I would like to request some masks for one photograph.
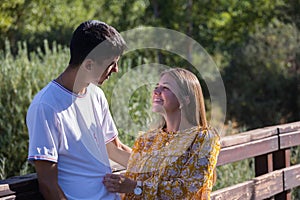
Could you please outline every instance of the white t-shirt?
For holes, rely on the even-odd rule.
[[[89,85],[85,94],[80,96],[69,91],[56,82],[52,81],[36,95],[29,108],[27,114],[27,124],[29,132],[29,151],[28,160],[44,160],[57,163],[58,167],[58,182],[68,199],[94,200],[111,199],[119,199],[118,195],[108,192],[102,182],[103,178],[106,173],[111,173],[111,170],[105,144],[111,141],[116,137],[118,133],[110,113],[107,101],[102,90],[98,87],[92,84]]]

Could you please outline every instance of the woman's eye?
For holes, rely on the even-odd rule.
[[[170,89],[167,87],[163,87],[163,89],[168,90]]]

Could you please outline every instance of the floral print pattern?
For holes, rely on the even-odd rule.
[[[218,134],[214,129],[210,128],[204,130],[200,127],[194,127],[184,131],[173,133],[168,133],[161,130],[154,130],[141,134],[136,141],[133,148],[131,156],[128,163],[126,176],[135,180],[139,180],[143,181],[143,192],[139,197],[131,193],[124,195],[122,199],[143,199],[147,200],[162,199],[210,199],[210,195],[214,182],[217,159],[220,149],[220,140]]]

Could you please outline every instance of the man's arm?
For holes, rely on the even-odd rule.
[[[117,136],[115,139],[110,142],[106,144],[107,151],[110,159],[120,164],[125,167],[127,167],[127,164],[130,156],[131,150],[132,149],[122,143]]]
[[[57,175],[58,175],[57,164],[53,162],[47,161],[34,161],[35,168],[37,173],[39,186],[39,189],[43,196],[45,200],[65,200],[67,199],[62,190],[58,184],[58,180]]]

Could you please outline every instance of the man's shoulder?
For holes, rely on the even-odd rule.
[[[93,84],[88,85],[89,95],[92,96],[92,100],[93,99],[100,103],[105,105],[108,104],[107,101],[105,94],[101,88],[100,87]]]
[[[101,95],[105,96],[103,91],[100,87],[95,85],[91,83],[91,85],[90,83],[88,87],[92,92],[94,94]]]
[[[52,94],[51,93],[50,91],[52,87],[51,85],[53,84],[51,82],[49,83],[45,86],[34,96],[33,101],[41,100],[46,99],[47,99],[47,96]]]
[[[59,91],[59,90],[52,81],[51,81],[35,95],[31,103],[31,105],[36,104],[49,104],[49,105],[53,104],[55,105],[58,100],[57,96],[61,96],[59,97],[61,100],[62,96],[57,94]]]

